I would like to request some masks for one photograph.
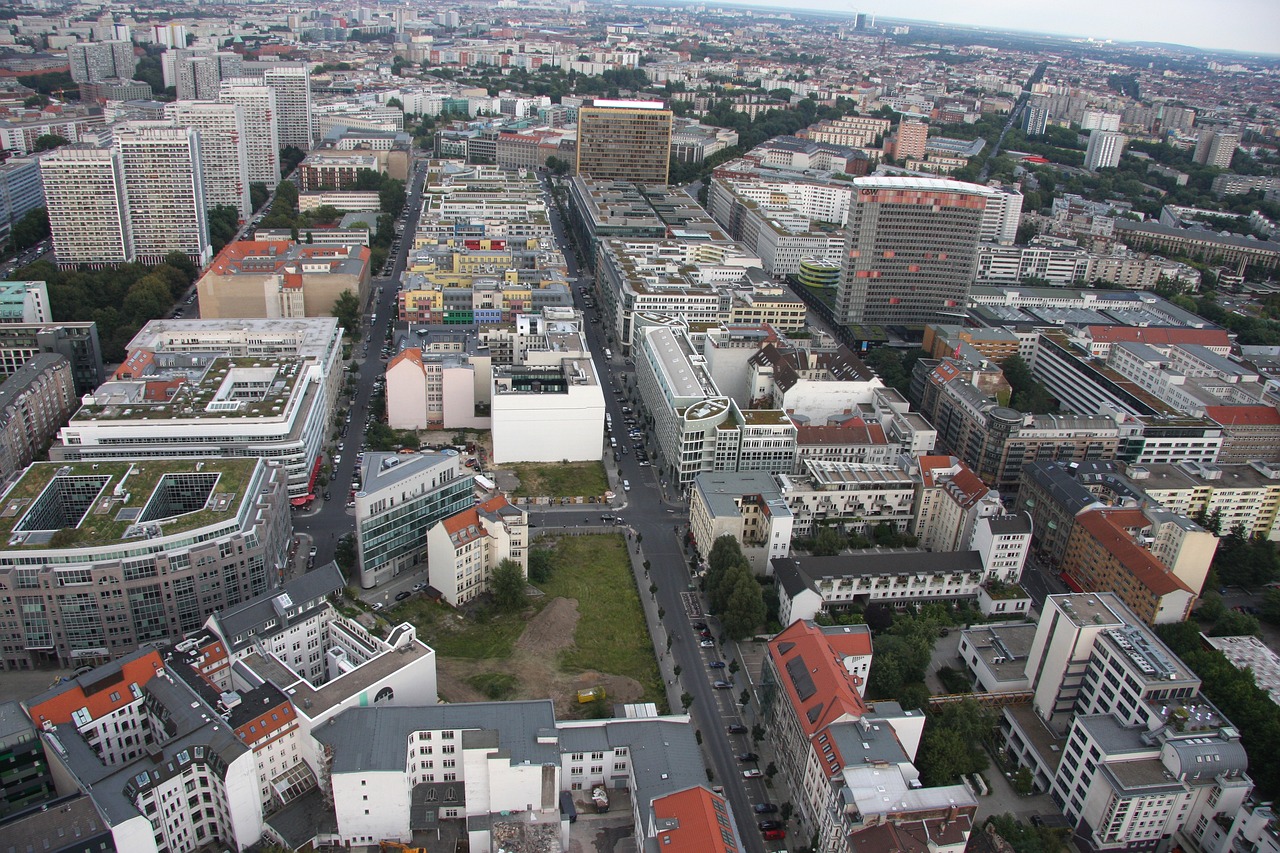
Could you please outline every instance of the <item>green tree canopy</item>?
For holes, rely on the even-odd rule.
[[[490,581],[490,589],[496,606],[499,610],[506,611],[516,610],[523,606],[525,599],[525,579],[519,564],[509,559],[504,559],[493,570]]]

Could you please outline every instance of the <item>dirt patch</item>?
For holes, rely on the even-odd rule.
[[[580,616],[577,609],[577,600],[558,597],[551,601],[529,622],[515,644],[517,652],[529,652],[554,658],[561,650],[571,647],[574,643],[574,635]]]
[[[609,705],[641,701],[644,695],[644,687],[634,679],[595,671],[565,672],[560,669],[561,652],[574,646],[574,635],[579,619],[577,600],[558,597],[548,602],[542,610],[531,617],[515,644],[510,657],[501,659],[469,660],[440,658],[436,661],[439,693],[451,703],[488,701],[486,697],[466,681],[478,674],[493,672],[508,673],[518,680],[511,699],[551,699],[558,719],[580,718],[588,707],[577,702],[577,691],[599,686],[605,689]]]

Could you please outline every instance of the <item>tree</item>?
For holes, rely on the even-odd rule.
[[[208,210],[207,215],[211,245],[215,254],[221,251],[235,236],[238,232],[240,219],[237,208],[227,205],[218,205]]]
[[[254,211],[258,210],[263,206],[270,195],[270,191],[266,184],[259,182],[254,182],[250,184],[250,192],[251,206]]]
[[[739,575],[729,596],[721,620],[729,636],[736,640],[742,640],[749,636],[764,623],[766,612],[760,586],[748,572]]]
[[[10,236],[10,248],[16,251],[20,251],[35,245],[51,235],[48,216],[46,208],[38,208],[27,212],[13,227]]]
[[[1258,619],[1251,615],[1232,610],[1225,612],[1212,628],[1209,635],[1214,637],[1251,635],[1261,637],[1261,629]]]
[[[525,580],[520,565],[511,559],[503,559],[493,571],[490,582],[490,590],[497,608],[502,611],[510,611],[518,609],[523,605],[525,598]]]
[[[286,176],[290,174],[305,157],[305,152],[293,145],[289,145],[282,148],[280,152],[281,172],[282,176]]]
[[[553,569],[553,552],[548,549],[536,548],[530,550],[528,554],[528,571],[529,579],[536,583],[544,583],[550,579]]]
[[[967,699],[960,702],[948,704],[928,715],[916,761],[927,785],[946,785],[958,782],[960,775],[979,772],[989,766],[989,758],[983,746],[995,724],[993,716],[974,701]]]
[[[835,528],[829,525],[822,525],[818,529],[813,541],[812,552],[813,556],[833,556],[839,553],[846,543]]]
[[[379,200],[380,210],[394,218],[399,217],[405,206],[407,199],[404,181],[393,179],[388,179],[379,190]]]
[[[1067,849],[1058,831],[1046,827],[1029,824],[1013,814],[1006,813],[989,817],[987,822],[1012,848],[1015,853],[1062,853]]]
[[[338,319],[346,334],[357,337],[359,332],[360,314],[360,305],[358,299],[351,289],[345,289],[335,301],[330,314]]]
[[[58,134],[44,134],[37,137],[33,149],[33,153],[46,151],[70,144],[70,140]]]

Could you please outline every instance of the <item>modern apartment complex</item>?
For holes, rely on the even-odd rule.
[[[84,82],[90,83],[113,78],[132,79],[138,62],[132,41],[122,40],[109,41],[75,43],[67,46],[67,55],[70,65],[71,78],[77,83]]]
[[[132,248],[131,259],[142,263],[159,264],[171,252],[185,253],[199,268],[208,263],[212,256],[208,227],[201,136],[197,129],[156,122],[133,122],[115,130],[114,146],[120,153],[125,205]]]
[[[82,265],[95,266],[126,262],[133,258],[132,235],[127,213],[121,155],[116,148],[99,148],[88,145],[62,146],[40,159],[40,167],[56,258],[60,266],[72,267]]]
[[[303,503],[309,499],[323,463],[321,452],[341,382],[341,329],[333,317],[301,320],[177,320],[149,322],[128,345],[126,359],[113,378],[87,396],[50,451],[51,458],[70,461],[99,461],[170,457],[264,457],[278,462],[287,472],[289,498]]]
[[[4,548],[0,549],[0,579],[13,594],[0,605],[1,642],[3,669],[76,666],[118,658],[143,644],[173,638],[198,627],[208,615],[274,588],[287,555],[291,531],[284,469],[260,459],[139,460],[32,464],[2,497]]]
[[[280,178],[280,166],[279,155],[281,143],[279,136],[279,122],[276,91],[260,81],[238,79],[221,81],[218,97],[219,102],[238,105],[242,108],[244,125],[243,148],[247,163],[247,180],[251,183],[260,182],[273,189]]]
[[[1115,168],[1119,164],[1121,156],[1128,139],[1124,134],[1114,131],[1095,129],[1090,134],[1085,156],[1084,167],[1091,172],[1103,168]]]
[[[840,280],[837,292],[836,317],[844,324],[922,324],[961,314],[977,269],[977,252],[988,197],[997,191],[987,187],[944,180],[913,178],[869,178],[855,178]]]
[[[664,107],[662,102],[606,100],[598,99],[590,106],[578,110],[578,138],[576,174],[598,179],[620,180],[642,184],[667,184],[672,130],[672,112]]]
[[[268,68],[263,72],[262,82],[275,93],[279,146],[294,146],[304,151],[309,150],[315,141],[309,68],[305,65],[287,65],[282,63],[279,67]]]
[[[0,376],[12,376],[33,357],[41,353],[56,353],[65,356],[70,362],[76,395],[81,395],[93,390],[104,381],[105,376],[100,344],[95,323],[25,323],[0,323]]]

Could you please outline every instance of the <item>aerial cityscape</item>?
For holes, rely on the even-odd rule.
[[[1261,1],[1029,4],[653,3],[578,0],[290,5],[266,2],[162,5],[25,0],[0,7],[0,853],[1280,853],[1280,485],[1280,5]]]

